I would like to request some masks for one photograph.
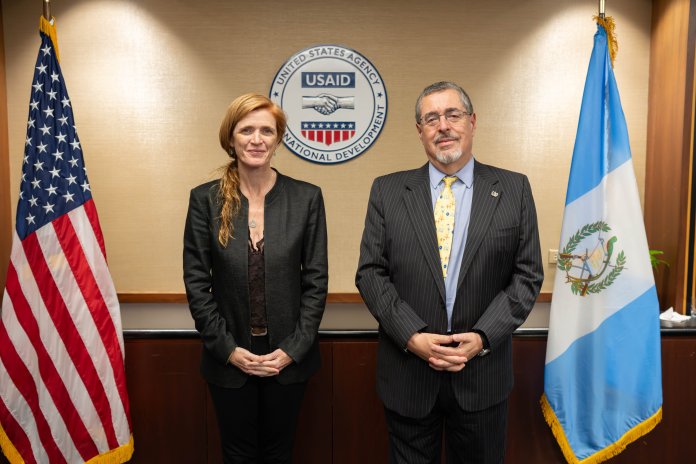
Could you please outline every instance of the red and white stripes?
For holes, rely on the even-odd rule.
[[[41,228],[21,241],[15,233],[3,302],[0,329],[0,417],[4,434],[25,462],[84,462],[131,443],[131,426],[124,366],[124,354],[119,305],[106,262],[102,236],[93,202],[89,201]]]

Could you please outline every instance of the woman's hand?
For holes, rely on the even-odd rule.
[[[261,377],[265,377],[277,375],[282,368],[278,368],[274,364],[265,362],[264,358],[272,355],[273,353],[263,356],[256,355],[241,347],[236,347],[234,351],[230,354],[228,361],[229,363],[235,366],[248,375],[253,375]]]
[[[292,358],[288,355],[281,349],[277,349],[270,353],[259,358],[263,366],[267,368],[275,369],[277,370],[276,374],[271,375],[277,375],[282,369],[288,365],[293,362]]]

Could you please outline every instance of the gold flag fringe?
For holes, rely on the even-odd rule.
[[[123,464],[131,459],[134,451],[134,441],[132,433],[129,442],[119,447],[102,454],[94,457],[84,464]],[[21,457],[2,427],[0,427],[0,448],[10,464],[25,464],[25,462]]]
[[[562,427],[548,401],[544,393],[540,400],[542,411],[545,419],[548,424],[562,451],[566,460],[570,464],[597,464],[606,461],[622,452],[627,446],[652,430],[662,420],[662,407],[659,408],[655,414],[635,426],[626,432],[620,439],[603,449],[581,460],[576,457],[569,443]]]
[[[121,464],[129,461],[132,457],[134,450],[134,441],[132,433],[129,442],[119,447],[97,456],[89,460],[84,464]]]
[[[24,462],[16,449],[10,440],[3,428],[0,425],[0,447],[3,453],[10,464],[24,464]]]
[[[607,35],[608,45],[612,67],[613,68],[615,59],[618,52],[618,43],[616,38],[615,29],[615,22],[612,16],[608,16],[601,18],[598,16],[594,16],[593,19],[600,25],[605,29]]]
[[[56,18],[52,17],[50,22],[44,18],[43,14],[40,18],[40,22],[39,27],[40,31],[44,33],[50,37],[54,47],[55,51],[55,55],[58,62],[60,62],[60,59],[58,45],[57,34],[55,26],[55,19]]]

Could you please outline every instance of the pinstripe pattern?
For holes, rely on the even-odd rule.
[[[407,418],[385,408],[390,444],[390,463],[423,464],[439,464],[441,460],[444,427],[447,464],[500,464],[504,461],[505,451],[507,416],[507,400],[482,411],[462,412],[458,407],[447,382],[443,382],[435,407],[432,412],[423,418]]]
[[[434,406],[444,374],[431,369],[424,361],[405,351],[406,342],[417,330],[446,334],[447,328],[443,280],[440,269],[432,203],[428,189],[428,164],[418,169],[395,173],[376,179],[372,187],[361,245],[356,284],[370,311],[379,323],[380,342],[378,352],[377,390],[386,408],[408,417],[424,417]],[[499,403],[507,397],[512,387],[511,333],[526,319],[541,286],[543,274],[535,208],[529,183],[523,175],[475,162],[472,208],[467,242],[462,262],[452,320],[452,332],[483,331],[493,349],[488,356],[472,359],[462,371],[451,375],[454,394],[459,405],[466,411],[478,411]]]

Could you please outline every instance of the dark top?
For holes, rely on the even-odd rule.
[[[250,307],[250,316],[252,333],[260,333],[266,330],[267,326],[266,314],[265,291],[265,276],[264,253],[264,239],[261,238],[255,247],[249,230],[248,249],[248,263],[249,285]]]

